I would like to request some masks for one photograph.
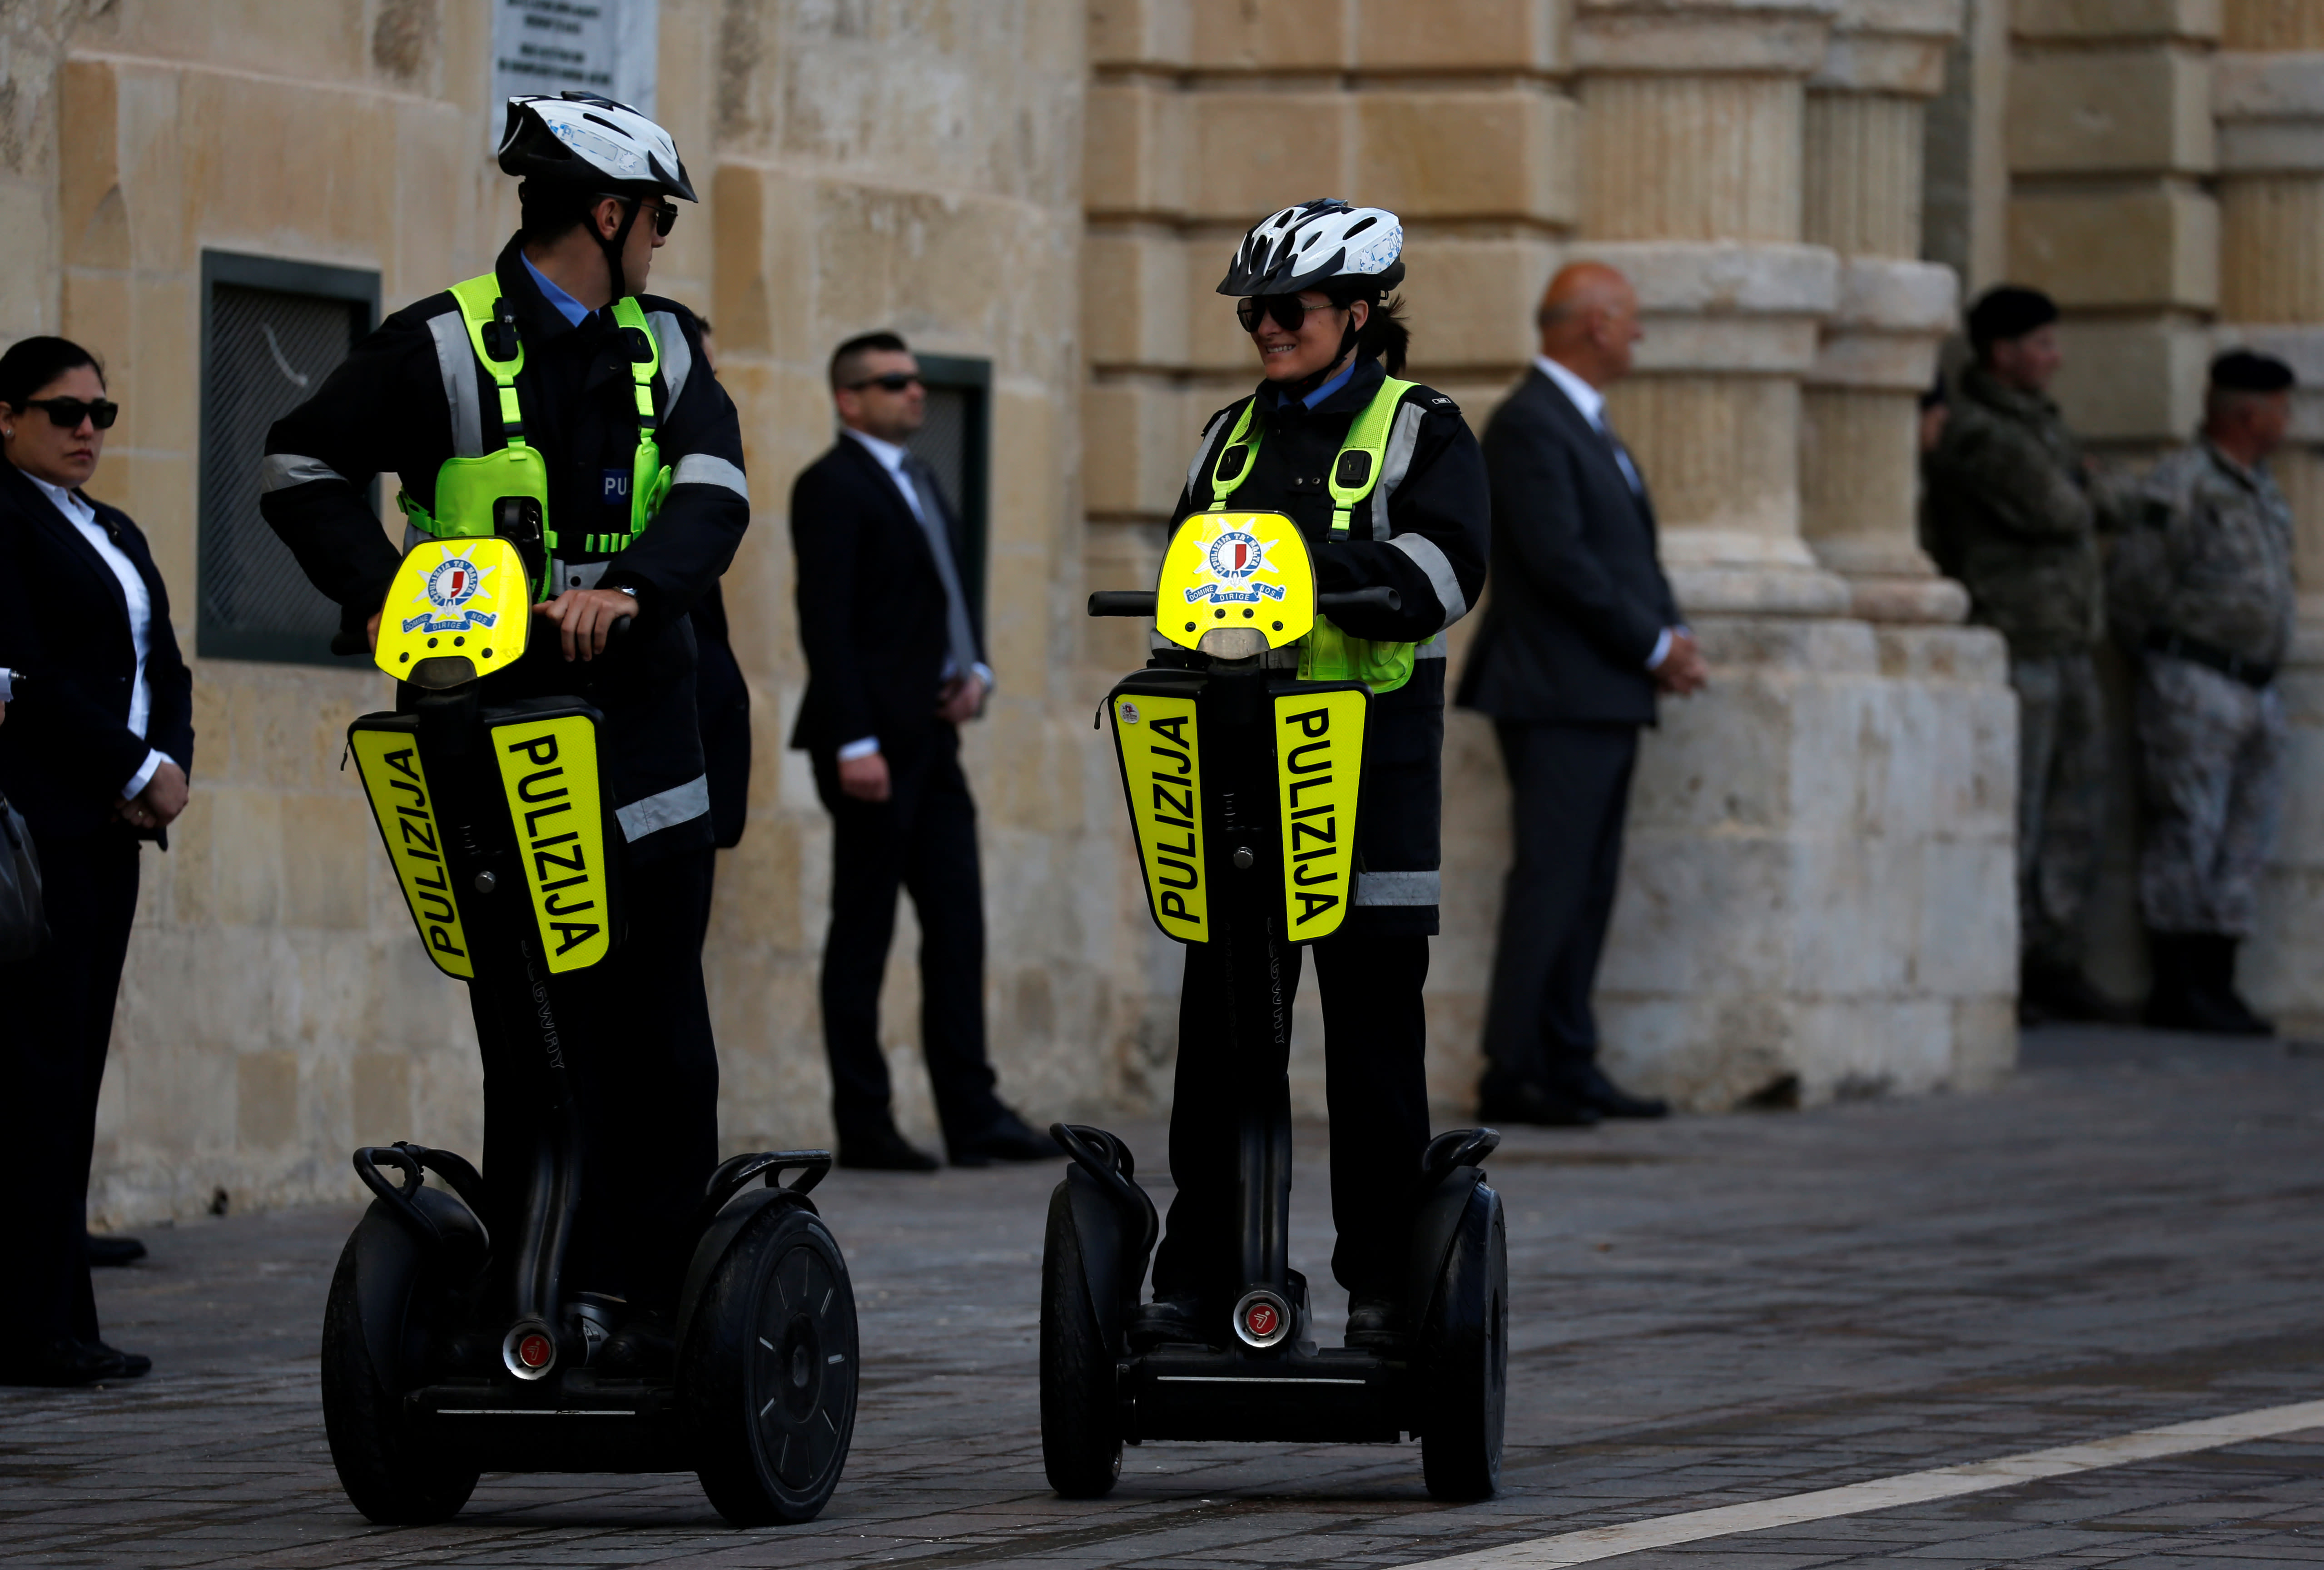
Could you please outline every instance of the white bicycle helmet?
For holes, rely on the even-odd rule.
[[[1394,214],[1378,208],[1359,208],[1337,199],[1321,199],[1277,211],[1248,231],[1217,293],[1242,297],[1294,293],[1344,280],[1383,291],[1394,288],[1403,278],[1401,221]]]
[[[628,196],[666,195],[691,201],[698,200],[669,132],[632,107],[605,97],[568,90],[557,96],[528,95],[511,97],[498,159],[501,169],[512,176]]]

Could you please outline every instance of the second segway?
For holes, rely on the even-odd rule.
[[[1482,1128],[1438,1136],[1412,1176],[1414,1216],[1405,1305],[1414,1331],[1408,1356],[1314,1345],[1305,1284],[1287,1254],[1292,1152],[1285,949],[1335,932],[1349,909],[1369,690],[1362,683],[1298,680],[1296,644],[1321,611],[1395,603],[1392,589],[1318,596],[1307,550],[1292,521],[1279,514],[1203,513],[1185,520],[1166,552],[1157,592],[1093,595],[1092,614],[1150,617],[1166,648],[1110,693],[1107,705],[1153,919],[1174,940],[1220,946],[1227,981],[1213,1021],[1239,1062],[1238,1239],[1242,1288],[1212,1344],[1132,1347],[1127,1333],[1159,1229],[1125,1142],[1094,1127],[1053,1127],[1074,1163],[1052,1196],[1044,1260],[1041,1344],[1043,1451],[1051,1486],[1068,1498],[1102,1495],[1115,1483],[1124,1445],[1162,1440],[1386,1443],[1417,1436],[1427,1490],[1440,1500],[1478,1500],[1496,1488],[1502,1445],[1508,1308],[1505,1227],[1500,1202],[1481,1168],[1500,1136]]]

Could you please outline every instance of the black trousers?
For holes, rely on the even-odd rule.
[[[1617,890],[1624,822],[1638,742],[1636,727],[1501,723],[1497,728],[1512,789],[1514,860],[1507,880],[1484,1040],[1489,1093],[1527,1083],[1553,1090],[1566,1088],[1593,1062],[1600,1039],[1590,1001]]]
[[[50,940],[32,959],[0,967],[0,1108],[5,1108],[7,1134],[0,1148],[6,1200],[0,1204],[0,1261],[5,1261],[5,1289],[0,1289],[0,1329],[11,1347],[22,1347],[68,1336],[93,1342],[99,1334],[85,1250],[86,1207],[99,1089],[137,896],[139,842],[123,827],[83,836],[32,836],[42,869]]]
[[[959,763],[956,728],[932,719],[921,734],[887,748],[890,799],[877,804],[847,796],[839,789],[835,754],[818,750],[812,758],[818,791],[835,826],[831,917],[819,983],[825,1042],[833,1081],[835,1122],[841,1141],[870,1138],[890,1124],[890,1083],[879,1039],[878,994],[892,941],[899,890],[909,891],[921,931],[921,1045],[946,1140],[973,1138],[1001,1115],[988,1060],[983,1007],[984,930],[973,801]]]
[[[598,967],[551,982],[550,997],[580,1127],[582,1178],[565,1279],[567,1288],[623,1295],[637,1307],[674,1308],[692,1242],[690,1220],[717,1159],[718,1068],[701,966],[701,951],[715,852],[705,846],[625,870],[626,937]],[[486,1218],[499,1247],[517,1235],[529,1172],[546,1117],[544,1050],[527,998],[471,990],[484,1057],[485,1173],[492,1213]]]
[[[1407,1267],[1412,1191],[1430,1131],[1425,1070],[1425,1021],[1421,993],[1430,962],[1427,937],[1342,932],[1314,945],[1324,1020],[1333,1213],[1338,1239],[1332,1262],[1335,1279],[1352,1294],[1401,1297]],[[1213,1023],[1225,989],[1222,959],[1211,946],[1186,947],[1169,1154],[1176,1195],[1152,1273],[1157,1296],[1218,1299],[1242,1286],[1236,1205],[1241,1078],[1250,1068]],[[1304,949],[1286,951],[1286,1006],[1297,991]],[[1266,1094],[1288,1094],[1278,1085],[1265,1087]]]

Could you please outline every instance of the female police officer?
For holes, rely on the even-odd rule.
[[[1437,920],[1445,630],[1473,605],[1487,574],[1489,488],[1480,449],[1452,399],[1399,379],[1409,334],[1388,291],[1403,278],[1401,225],[1392,213],[1321,199],[1277,212],[1248,232],[1218,292],[1234,297],[1263,371],[1257,392],[1222,410],[1206,425],[1173,522],[1211,507],[1284,513],[1301,528],[1324,592],[1387,586],[1399,592],[1400,610],[1350,613],[1330,636],[1373,690],[1358,818],[1358,867],[1353,909],[1339,933],[1314,945],[1323,991],[1337,1279],[1351,1296],[1347,1344],[1392,1353],[1400,1342],[1408,1196],[1428,1135],[1422,990]],[[1153,1271],[1155,1301],[1140,1310],[1133,1333],[1148,1341],[1209,1341],[1236,1286],[1236,1121],[1220,1085],[1236,1072],[1216,1034],[1201,1029],[1205,1002],[1222,990],[1210,947],[1187,947],[1169,1158],[1176,1193]],[[1385,423],[1387,436],[1367,492],[1332,494],[1342,448]]]
[[[661,1362],[694,1206],[716,1160],[716,1065],[698,956],[714,844],[695,697],[696,649],[686,613],[725,570],[750,518],[736,411],[708,368],[693,316],[681,305],[638,291],[691,186],[668,132],[622,104],[569,92],[511,99],[498,162],[521,178],[522,226],[487,273],[396,312],[268,437],[261,510],[318,587],[340,605],[346,630],[375,630],[399,555],[384,540],[364,490],[382,470],[401,476],[402,509],[418,535],[514,532],[544,570],[539,635],[500,693],[579,694],[603,712],[600,765],[626,845],[627,940],[610,961],[564,983],[578,991],[560,1002],[587,1149],[623,1157],[585,1163],[570,1280],[630,1300],[638,1313],[606,1351],[614,1367]],[[485,998],[473,999],[486,1050],[486,1161],[528,1159],[532,1110],[492,1061]],[[529,518],[459,481],[462,464],[514,455],[540,491]],[[602,660],[609,630],[622,615],[635,618],[626,644]],[[515,1217],[493,1216],[493,1231],[514,1235]],[[520,1186],[494,1184],[495,1206]]]

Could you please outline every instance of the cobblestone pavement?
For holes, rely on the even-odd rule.
[[[91,1392],[0,1391],[0,1560],[13,1565],[1396,1565],[1604,1524],[1782,1495],[2324,1396],[2324,1049],[2119,1032],[2030,1033],[2024,1071],[1995,1094],[1514,1135],[1489,1168],[1509,1206],[1513,1302],[1509,1448],[1502,1495],[1481,1506],[1438,1507],[1420,1489],[1416,1447],[1161,1445],[1130,1450],[1120,1487],[1102,1503],[1060,1502],[1040,1478],[1036,1381],[1037,1262],[1050,1169],[949,1172],[934,1178],[838,1173],[818,1193],[856,1273],[866,1378],[853,1461],[829,1511],[811,1527],[737,1533],[718,1521],[690,1477],[489,1476],[453,1524],[390,1532],[365,1524],[338,1492],[322,1438],[313,1357],[327,1278],[354,1208],[229,1217],[149,1231],[150,1262],[99,1278],[108,1337],[158,1360],[147,1381]],[[2158,1566],[2324,1562],[2324,1430],[1888,1511],[1628,1556],[1622,1567],[1904,1564]],[[1296,1253],[1320,1279],[1329,1242],[1319,1138],[1303,1133]],[[1163,1164],[1159,1129],[1127,1130],[1150,1168]],[[1344,1311],[1323,1290],[1319,1324]]]

